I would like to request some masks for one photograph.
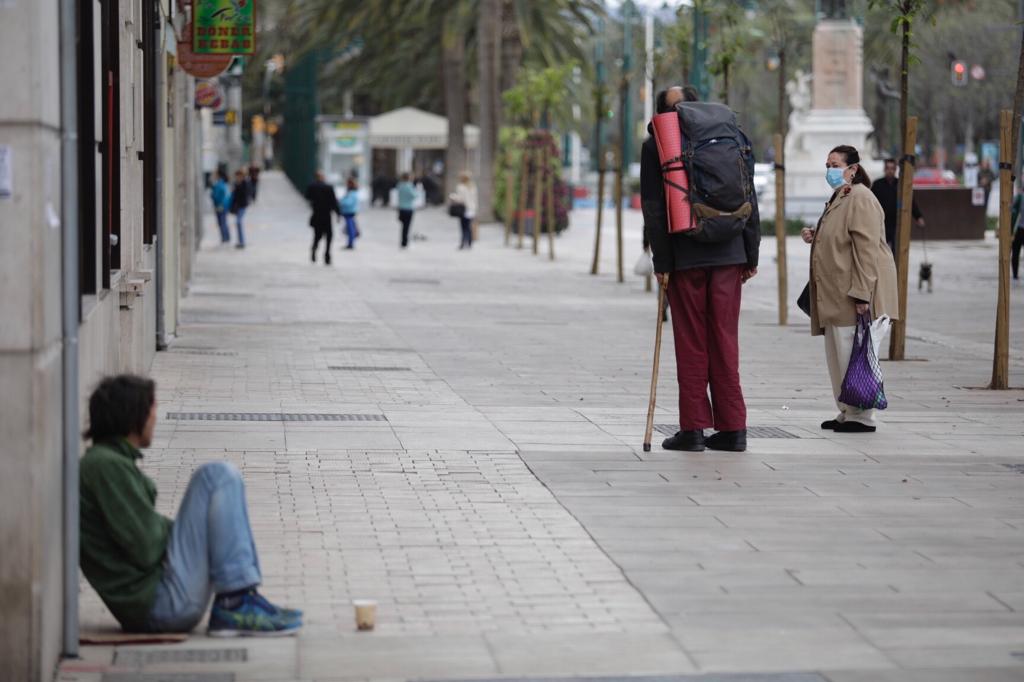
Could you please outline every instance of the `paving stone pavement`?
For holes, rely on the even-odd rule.
[[[197,632],[180,646],[84,647],[82,660],[63,665],[62,681],[162,679],[320,681],[648,676],[709,682],[1024,680],[1024,391],[980,391],[990,375],[995,253],[993,242],[931,244],[937,291],[911,294],[909,362],[884,364],[890,408],[878,433],[867,436],[821,433],[817,423],[832,416],[823,351],[794,305],[786,327],[776,325],[774,240],[764,241],[761,272],[746,288],[741,333],[744,384],[752,426],[779,428],[793,438],[755,438],[745,454],[641,452],[654,322],[654,300],[637,277],[614,281],[614,228],[605,227],[601,276],[589,276],[594,214],[576,211],[573,227],[556,241],[557,261],[503,246],[500,226],[484,226],[472,251],[457,251],[458,225],[436,208],[418,212],[412,230],[428,237],[399,252],[395,213],[376,208],[359,216],[363,237],[354,252],[336,249],[333,267],[309,263],[305,206],[278,173],[267,173],[249,223],[250,246],[242,251],[204,244],[177,339],[154,363],[162,421],[143,465],[162,491],[157,506],[172,515],[193,469],[204,461],[227,458],[242,469],[268,597],[305,608],[307,625],[297,639],[222,641]],[[671,335],[667,335],[656,422],[672,426],[676,419]],[[1024,307],[1015,288],[1011,381],[1024,386]],[[82,629],[109,630],[113,620],[83,581]],[[357,597],[380,601],[377,631],[356,633],[350,602]],[[789,241],[792,299],[806,280],[806,249]],[[625,264],[630,268],[640,251],[639,216],[627,211]],[[167,419],[169,412],[235,414],[231,419]],[[344,421],[305,421],[280,415],[356,415]]]

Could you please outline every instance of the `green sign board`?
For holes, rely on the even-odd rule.
[[[242,55],[253,54],[255,50],[255,0],[194,0],[193,11],[193,52],[197,54]]]

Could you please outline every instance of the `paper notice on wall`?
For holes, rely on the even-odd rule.
[[[0,199],[5,199],[10,198],[13,194],[13,184],[12,151],[10,145],[0,145]]]
[[[972,206],[984,206],[985,202],[985,193],[984,188],[980,187],[974,187],[972,190]]]

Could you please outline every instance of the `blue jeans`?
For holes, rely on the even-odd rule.
[[[227,216],[227,212],[223,210],[216,210],[216,217],[217,223],[219,230],[221,239],[221,243],[228,243],[230,240],[230,234]]]
[[[472,246],[472,218],[464,215],[460,217],[460,221],[461,235],[460,248]]]
[[[228,462],[210,462],[200,466],[192,476],[171,531],[163,567],[164,571],[148,619],[147,629],[154,632],[187,632],[194,628],[204,616],[213,595],[241,590],[261,583],[261,573],[247,513],[244,485],[239,471]]]
[[[343,215],[346,223],[346,230],[348,241],[347,248],[352,248],[358,235],[358,227],[357,229],[355,214]]]
[[[244,246],[245,244],[244,228],[243,223],[244,216],[246,212],[246,208],[238,208],[236,214],[236,225],[238,241],[238,245]]]

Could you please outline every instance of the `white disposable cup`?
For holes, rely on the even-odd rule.
[[[355,617],[358,630],[373,630],[375,625],[377,601],[373,600],[354,600],[353,605],[355,608]]]

